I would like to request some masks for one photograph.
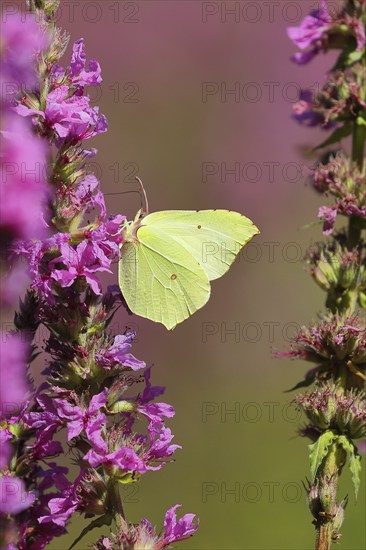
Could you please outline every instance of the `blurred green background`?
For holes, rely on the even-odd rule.
[[[176,453],[176,461],[158,472],[146,475],[138,486],[124,490],[127,519],[138,522],[144,516],[160,527],[166,510],[177,503],[182,503],[182,513],[195,512],[201,519],[200,531],[180,548],[193,549],[293,550],[313,548],[314,533],[302,483],[309,471],[306,441],[295,434],[303,419],[288,405],[293,395],[283,393],[303,377],[308,365],[271,359],[272,348],[283,349],[300,324],[310,322],[323,307],[324,296],[308,276],[300,259],[308,245],[321,237],[321,227],[317,224],[306,230],[304,226],[316,220],[319,199],[306,183],[306,166],[313,160],[303,154],[322,139],[321,131],[301,128],[289,117],[300,86],[317,87],[334,58],[322,56],[303,69],[289,62],[294,49],[286,35],[286,26],[298,24],[315,3],[308,1],[282,2],[201,2],[197,0],[95,1],[63,2],[60,23],[71,35],[71,41],[85,37],[88,58],[97,58],[102,65],[104,82],[100,89],[89,92],[109,119],[109,132],[92,142],[100,150],[93,168],[101,180],[109,213],[126,213],[131,220],[140,206],[138,194],[123,194],[136,189],[135,174],[143,179],[150,202],[150,210],[220,208],[237,210],[249,216],[262,231],[224,278],[214,283],[210,303],[173,332],[120,311],[111,329],[118,333],[127,325],[137,330],[136,356],[153,365],[153,383],[167,386],[165,399],[176,408],[176,416],[169,424],[183,450]],[[365,490],[364,477],[356,507],[349,476],[346,472],[339,496],[350,495],[341,545],[344,550],[365,549]],[[65,549],[80,531],[83,522],[77,518],[70,529],[70,536],[51,545],[52,549]],[[76,547],[82,549],[97,538],[94,533]],[[105,282],[116,283],[116,273]],[[239,169],[240,174],[229,174],[229,169]],[[70,47],[63,62],[69,63]]]

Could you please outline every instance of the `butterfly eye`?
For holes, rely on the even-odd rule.
[[[200,228],[203,226],[199,225],[197,227],[198,229],[202,229]]]
[[[176,274],[172,274],[170,278],[172,279],[170,280],[174,280],[177,279],[177,275]]]

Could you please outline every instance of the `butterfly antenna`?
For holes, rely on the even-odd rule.
[[[107,196],[112,195],[118,195],[127,194],[136,193],[140,194],[140,192],[139,191],[131,190],[129,191],[112,192],[102,193]]]
[[[136,179],[139,183],[140,187],[139,191],[141,195],[141,199],[142,197],[144,200],[144,201],[141,200],[141,208],[145,215],[147,215],[149,212],[149,208],[147,196],[146,191],[140,178],[136,176]]]

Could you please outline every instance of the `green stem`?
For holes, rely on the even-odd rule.
[[[113,490],[113,511],[118,531],[119,530],[120,530],[125,520],[125,516],[124,512],[123,505],[119,488],[119,484],[116,480],[114,483]]]
[[[330,447],[322,468],[320,468],[315,480],[316,484],[319,489],[319,512],[315,520],[316,530],[316,539],[315,550],[329,550],[334,537],[337,533],[333,533],[333,520],[335,516],[337,504],[337,492],[339,479],[345,460],[344,451],[334,444]],[[355,120],[354,125],[352,143],[352,161],[359,170],[363,170],[364,158],[364,152],[366,137],[366,127],[358,124]],[[348,229],[348,247],[350,251],[358,246],[361,238],[361,228],[356,217],[350,217]],[[340,373],[337,382],[345,391],[348,385],[348,368],[346,364],[345,367]]]
[[[366,126],[359,124],[358,125],[356,121],[354,124],[352,144],[352,159],[357,165],[360,170],[362,170],[364,162],[364,158],[366,135]]]
[[[332,542],[337,533],[333,526],[333,521],[336,515],[337,503],[337,494],[339,478],[346,459],[345,452],[342,447],[338,446],[336,442],[330,446],[328,454],[318,472],[315,480],[316,484],[319,488],[319,512],[315,521],[316,529],[316,541],[315,550],[329,550]]]

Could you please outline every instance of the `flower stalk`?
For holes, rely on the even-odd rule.
[[[1,333],[1,389],[8,364],[19,370],[9,396],[17,406],[10,411],[6,408],[8,396],[0,393],[0,493],[1,547],[35,550],[45,548],[54,538],[64,535],[71,518],[76,514],[92,520],[70,547],[75,546],[86,533],[98,527],[109,528],[108,535],[96,542],[95,548],[125,550],[144,548],[161,550],[194,534],[198,527],[193,514],[186,514],[178,520],[176,515],[177,505],[167,510],[163,530],[157,531],[145,518],[137,525],[127,522],[119,484],[137,483],[144,474],[163,468],[180,446],[172,443],[173,435],[165,422],[176,414],[172,405],[155,400],[165,389],[150,383],[151,369],[129,352],[136,334],[127,329],[120,335],[110,331],[114,315],[123,303],[118,287],[103,288],[100,273],[108,272],[119,257],[125,215],[108,216],[99,182],[95,176],[87,173],[86,162],[98,152],[84,147],[85,140],[108,131],[107,119],[92,107],[85,88],[102,83],[100,64],[95,60],[86,61],[84,39],[74,42],[70,65],[65,69],[59,63],[70,38],[54,24],[59,0],[29,0],[28,7],[36,18],[13,16],[6,22],[1,56],[2,72],[15,87],[11,100],[4,102],[4,136],[10,141],[8,159],[18,166],[31,166],[35,158],[43,175],[47,164],[49,170],[41,185],[30,186],[21,173],[6,191],[7,202],[0,218],[1,241],[6,239],[6,259],[14,272],[17,262],[28,267],[18,291],[22,293],[30,276],[30,287],[15,316],[13,336],[6,347]],[[59,437],[63,433],[70,453],[79,467],[79,475],[73,480],[68,468],[58,462],[65,453]],[[32,379],[32,361],[41,352],[43,367],[41,383],[37,388]],[[36,350],[36,335],[40,326],[48,330],[43,350]],[[1,306],[7,301],[13,307],[16,300],[8,296],[15,285],[9,277],[11,283]],[[12,44],[19,44],[21,55],[14,55]],[[30,52],[26,67],[17,65],[27,59],[23,52]],[[144,428],[136,428],[138,419],[145,423]],[[6,165],[1,164],[2,176],[6,175]],[[18,196],[11,196],[15,187]],[[7,178],[1,177],[2,187]],[[36,216],[29,221],[30,212]]]
[[[313,392],[298,395],[294,401],[306,414],[309,424],[300,432],[311,439],[310,451],[311,479],[308,489],[308,500],[316,531],[315,550],[330,550],[331,544],[339,540],[347,499],[338,502],[339,479],[345,466],[350,467],[356,498],[360,481],[361,460],[356,441],[366,435],[366,399],[363,390],[366,377],[366,328],[364,312],[366,306],[365,293],[366,243],[363,237],[366,227],[366,182],[365,159],[366,125],[366,80],[365,47],[366,3],[362,0],[345,1],[337,13],[328,11],[327,1],[323,0],[320,9],[313,11],[299,26],[288,30],[289,36],[301,50],[292,59],[299,64],[308,63],[314,56],[331,48],[341,50],[335,66],[328,74],[323,88],[315,95],[303,90],[299,103],[294,106],[294,119],[308,126],[320,125],[324,130],[331,130],[332,134],[318,148],[327,148],[329,161],[325,164],[319,163],[313,170],[313,186],[321,195],[333,198],[333,204],[319,208],[318,218],[323,221],[323,233],[328,241],[317,244],[306,256],[313,279],[327,293],[326,310],[319,323],[303,329],[294,339],[290,351],[281,355],[310,361],[316,365],[295,388],[315,385]],[[352,139],[350,157],[340,148],[335,152],[328,150],[348,136]],[[339,215],[348,218],[348,227],[338,230],[334,229]]]

